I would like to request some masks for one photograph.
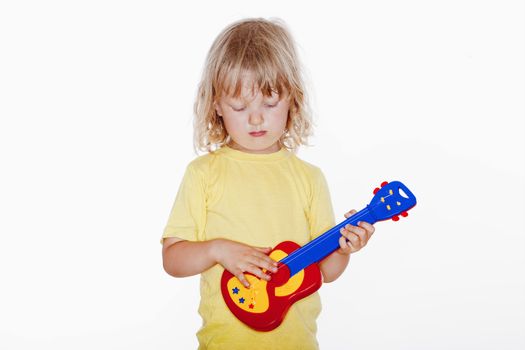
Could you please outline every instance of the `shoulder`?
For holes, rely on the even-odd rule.
[[[306,161],[300,158],[296,155],[292,153],[290,160],[298,170],[302,172],[309,181],[313,182],[317,182],[324,177],[323,173],[320,167],[316,165]]]
[[[202,172],[206,171],[209,166],[210,160],[211,160],[210,153],[209,153],[197,157],[190,162],[187,166],[188,171],[203,173]]]
[[[187,166],[186,173],[191,176],[197,177],[206,182],[213,178],[220,172],[221,166],[221,159],[224,157],[221,157],[220,152],[211,152],[199,156],[192,160]]]
[[[210,167],[214,165],[221,156],[222,151],[218,150],[217,151],[211,152],[198,156],[194,159],[188,164],[188,168],[193,169],[191,170],[203,172],[204,171],[208,171]]]
[[[310,203],[314,200],[318,198],[320,194],[324,194],[329,192],[327,182],[322,170],[318,165],[312,163],[299,158],[294,154],[291,160],[295,165],[295,168],[299,170],[296,173],[296,179],[304,186],[305,192]]]

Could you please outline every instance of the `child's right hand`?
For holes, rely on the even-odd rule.
[[[269,282],[270,276],[262,272],[262,268],[273,272],[277,272],[277,262],[273,260],[267,255],[271,250],[271,248],[266,248],[254,247],[241,243],[224,239],[214,240],[214,250],[215,260],[231,273],[236,276],[245,287],[249,289],[249,283],[243,273],[248,272]]]

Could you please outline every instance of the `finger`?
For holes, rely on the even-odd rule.
[[[346,237],[345,235],[346,241],[346,243],[349,248],[351,253],[353,253],[359,250],[360,249],[359,244],[359,238],[354,234],[348,231],[346,231]]]
[[[258,251],[254,251],[252,255],[267,262],[270,266],[278,266],[278,265],[277,261],[273,260],[270,256],[264,253]]]
[[[362,248],[363,246],[363,244],[360,236],[355,233],[352,233],[349,238],[352,248],[353,246],[354,252]]]
[[[339,240],[339,244],[341,249],[341,253],[346,255],[351,253],[351,248],[348,244],[346,237],[342,236],[341,236]]]
[[[346,238],[346,241],[350,240],[351,236],[352,236],[352,232],[351,232],[347,229],[343,227],[343,228],[340,229],[340,233]]]
[[[342,228],[340,232],[344,236],[346,244],[351,248],[351,252],[355,252],[355,251],[359,250],[360,244],[359,237],[357,236],[353,233],[343,228]]]
[[[375,232],[375,227],[372,225],[366,222],[359,222],[358,225],[359,226],[363,228],[368,232],[370,236]]]
[[[375,230],[374,226],[368,223],[364,222],[360,222],[358,223],[359,227],[360,227],[364,228],[366,232],[366,236],[364,241],[364,245],[366,245],[369,240],[375,231]]]
[[[237,273],[234,274],[241,283],[247,288],[251,287],[250,286],[250,285],[243,272],[244,271],[238,270]]]
[[[277,272],[277,262],[276,262],[271,259],[266,255],[254,255],[250,257],[249,257],[248,261],[252,264],[258,267],[263,268],[269,271],[276,272]]]
[[[252,247],[255,249],[258,251],[259,251],[265,254],[267,254],[273,249],[270,247]]]
[[[359,238],[360,246],[361,248],[365,246],[369,238],[369,234],[368,233],[364,228],[356,226],[353,226],[347,229],[354,234]]]
[[[348,212],[344,214],[345,218],[348,218],[353,215],[357,212],[355,209],[353,209]]]
[[[362,230],[364,233],[364,229],[350,225],[350,229],[343,229],[346,231],[345,236],[348,240],[353,249],[353,253],[354,252],[358,250],[362,247],[361,239],[360,237],[354,230],[359,229],[357,230]]]
[[[346,226],[345,224],[345,229],[351,232],[356,234],[361,237],[366,238],[366,230],[363,228],[359,226],[356,226],[348,224]]]
[[[261,279],[268,281],[272,278],[271,277],[262,272],[262,270],[257,267],[253,265],[249,265],[246,270],[248,272],[260,278]]]

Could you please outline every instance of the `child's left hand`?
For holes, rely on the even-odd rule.
[[[364,222],[359,222],[358,226],[348,224],[340,230],[342,236],[339,241],[340,247],[337,251],[339,254],[348,255],[356,252],[363,248],[371,237],[375,230],[374,226],[368,223]],[[344,213],[345,218],[349,218],[351,216],[356,213],[356,210],[352,210],[345,214]]]

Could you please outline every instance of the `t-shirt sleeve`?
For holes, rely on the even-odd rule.
[[[313,177],[313,184],[309,218],[310,228],[310,238],[314,239],[334,226],[335,226],[335,221],[331,199],[327,182],[322,171],[317,167]]]
[[[191,241],[199,241],[203,239],[203,235],[206,218],[206,206],[205,183],[203,174],[191,163],[187,167],[178,191],[162,236],[162,239],[169,237],[175,237]]]

